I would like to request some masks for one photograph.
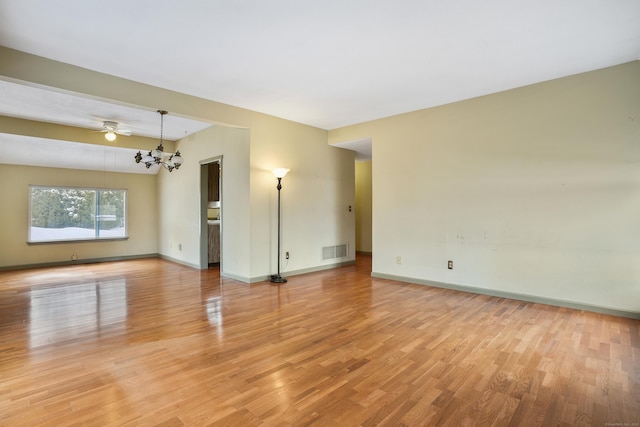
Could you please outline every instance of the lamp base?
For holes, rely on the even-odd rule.
[[[279,275],[273,275],[270,277],[270,281],[273,283],[286,283],[287,281],[287,279],[282,277]]]

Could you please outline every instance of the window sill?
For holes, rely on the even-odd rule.
[[[40,241],[26,241],[27,245],[36,245],[59,244],[77,243],[98,242],[122,241],[130,239],[126,235],[125,237],[109,238],[87,239],[62,240]]]

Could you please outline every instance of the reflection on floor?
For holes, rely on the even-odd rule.
[[[124,279],[117,279],[110,281],[97,281],[84,284],[59,285],[43,288],[37,288],[30,290],[29,331],[30,348],[66,341],[81,339],[88,335],[95,334],[109,327],[122,328],[125,324],[127,313],[127,300],[126,283]]]

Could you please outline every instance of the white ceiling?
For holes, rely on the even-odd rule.
[[[0,134],[0,151],[2,155],[0,163],[28,165],[33,166],[93,170],[109,172],[148,174],[158,174],[159,165],[148,169],[142,164],[136,164],[134,158],[138,150],[133,149],[119,148],[115,146],[88,144],[6,134]]]
[[[159,139],[161,124],[160,115],[157,111],[110,103],[86,97],[0,80],[0,115],[90,129],[102,131],[104,121],[116,121],[119,130],[129,130],[134,135]],[[118,147],[118,140],[105,146],[31,137],[2,133],[0,128],[0,150],[3,154],[0,159],[1,163],[12,164],[146,174],[157,174],[159,167],[147,168],[133,161],[137,150]],[[211,124],[166,113],[162,124],[164,140],[174,141],[211,126]],[[128,137],[119,135],[123,139]]]
[[[129,130],[135,135],[155,138],[159,138],[161,123],[160,115],[157,111],[107,102],[77,95],[30,86],[0,79],[0,115],[28,119],[34,119],[45,122],[97,130],[103,130],[103,121],[114,121],[118,123],[118,129]],[[211,124],[174,115],[169,113],[163,117],[163,136],[165,140],[174,141],[211,126]]]
[[[135,0],[83,0],[0,0],[0,45],[74,65],[328,129],[448,103],[640,59],[640,0],[451,0],[334,0],[312,1],[278,0]],[[115,107],[92,110],[93,125],[103,119],[122,121],[136,133],[136,114]],[[47,99],[48,105],[21,112],[37,120],[61,122],[66,111],[56,99]],[[0,114],[19,115],[12,111],[14,93],[2,101]],[[35,117],[44,112],[56,117]]]

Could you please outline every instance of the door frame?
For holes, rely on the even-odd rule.
[[[200,269],[208,269],[208,178],[208,165],[215,162],[219,163],[219,183],[220,217],[224,219],[223,211],[224,207],[223,198],[223,156],[222,155],[200,160],[200,239]],[[221,219],[220,224],[220,271],[223,272],[223,220]]]

